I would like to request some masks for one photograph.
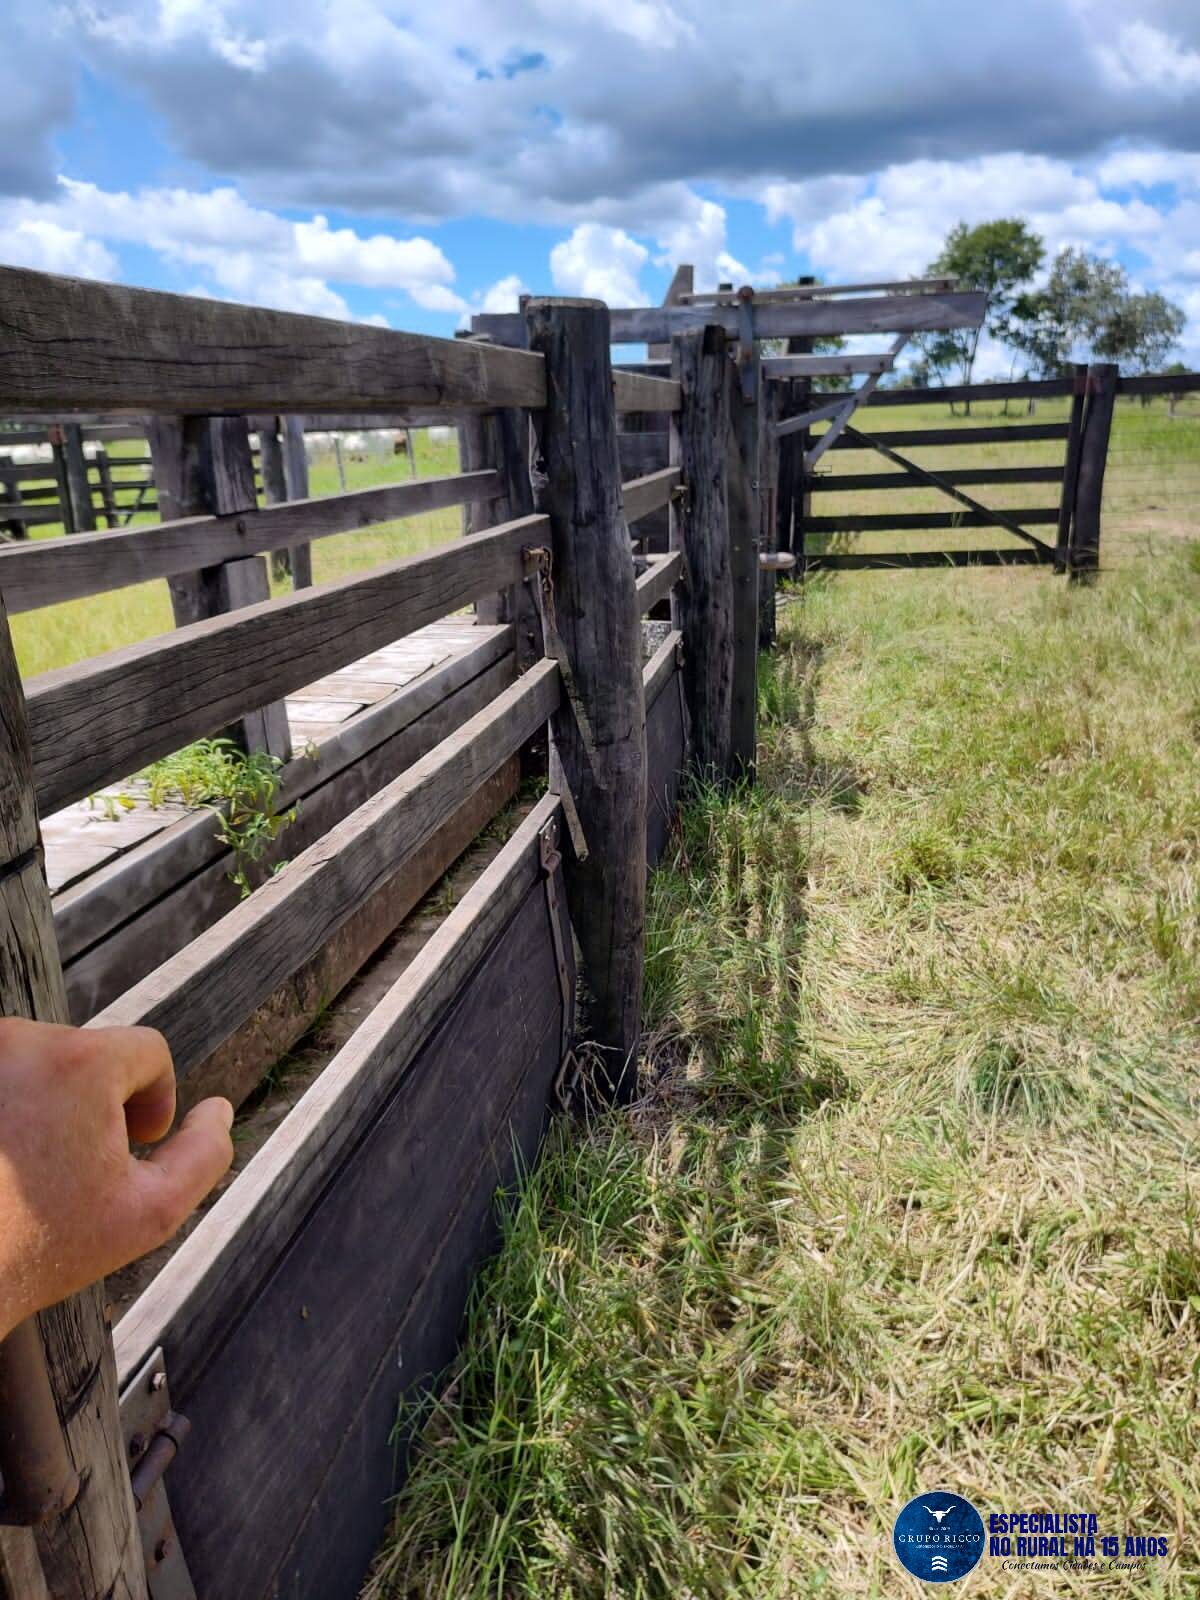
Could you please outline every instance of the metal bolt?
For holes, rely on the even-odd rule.
[[[165,1387],[166,1381],[166,1374],[162,1371],[155,1371],[150,1378],[150,1388],[152,1392],[159,1392]]]

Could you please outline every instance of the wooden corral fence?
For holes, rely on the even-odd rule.
[[[169,1039],[185,1102],[229,1084],[228,1045],[292,984],[338,987],[514,792],[520,758],[546,745],[546,791],[410,965],[112,1331],[100,1283],[24,1325],[0,1349],[0,1576],[21,1597],[352,1597],[379,1538],[403,1453],[389,1437],[401,1397],[418,1394],[450,1359],[472,1272],[493,1237],[493,1195],[535,1151],[550,1107],[570,1095],[583,1057],[596,1090],[621,1099],[632,1092],[640,1031],[646,869],[663,849],[685,771],[724,783],[753,774],[759,617],[773,606],[780,385],[762,381],[756,339],[976,326],[985,304],[940,282],[707,301],[679,282],[669,307],[610,312],[597,302],[540,300],[451,341],[0,268],[0,415],[146,418],[164,521],[0,550],[0,594],[9,613],[164,578],[173,588],[175,631],[20,684],[6,617],[0,631],[2,902],[0,1001],[6,1012],[59,1022],[71,1015],[64,972],[128,915],[122,887],[167,910],[145,935],[166,941],[178,879],[221,876],[209,818],[186,817],[90,900],[92,921],[53,917],[40,834],[63,809],[199,738],[232,729],[243,746],[279,757],[281,801],[301,808],[287,866],[232,906],[212,895],[134,983],[100,1005],[77,984],[75,1020],[152,1024]],[[343,414],[448,420],[460,428],[462,472],[311,499],[267,461],[260,504],[249,441],[252,420]],[[337,727],[313,764],[291,753],[286,698],[322,675],[346,673],[475,604],[479,641]],[[266,555],[441,505],[467,507],[465,537],[420,555],[269,599]],[[670,346],[670,374],[612,368],[613,340]],[[669,511],[668,549],[642,550],[638,524]],[[586,1004],[576,1025],[576,966]],[[286,452],[287,428],[265,429]]]

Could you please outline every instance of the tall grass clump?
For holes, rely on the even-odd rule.
[[[814,581],[784,604],[780,648],[762,674],[763,742],[757,788],[693,794],[649,894],[643,1097],[631,1108],[554,1129],[538,1165],[506,1200],[503,1247],[478,1284],[460,1357],[424,1410],[401,1419],[420,1444],[366,1594],[373,1600],[617,1600],[919,1595],[889,1547],[894,1514],[914,1492],[948,1487],[988,1509],[1090,1509],[1104,1526],[1169,1537],[1173,1555],[1146,1573],[1011,1573],[987,1557],[968,1581],[979,1596],[1103,1595],[1190,1596],[1200,1591],[1193,1530],[1200,1497],[1200,1184],[1196,1181],[1200,1048],[1200,571],[1183,543],[1115,568],[1089,589],[1027,571],[910,574]]]

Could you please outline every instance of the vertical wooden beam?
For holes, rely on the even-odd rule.
[[[65,534],[72,534],[77,531],[74,519],[72,500],[68,478],[63,427],[52,424],[47,431],[52,453],[53,474],[57,483],[60,518]]]
[[[676,622],[684,639],[684,688],[690,715],[693,767],[703,780],[725,782],[731,774],[734,641],[732,577],[726,479],[728,460],[724,444],[729,428],[728,393],[732,370],[725,332],[715,324],[674,336],[671,373],[681,386],[682,406],[672,427],[671,459],[680,466],[683,483],[671,506],[671,545],[684,554],[686,580],[677,590],[674,605]]]
[[[259,459],[263,500],[267,504],[280,504],[288,499],[284,465],[284,454],[278,432],[279,418],[273,415],[258,417]],[[292,567],[290,550],[285,548],[270,552],[271,575],[278,580],[291,576]]]
[[[23,1600],[47,1593],[57,1600],[146,1600],[147,1590],[134,1506],[118,1417],[116,1372],[103,1284],[96,1284],[25,1323],[5,1344],[4,1375],[10,1379],[23,1369],[20,1411],[29,1422],[31,1392],[48,1378],[51,1399],[65,1438],[67,1460],[79,1482],[60,1497],[60,1504],[75,1493],[66,1508],[52,1512],[34,1529],[0,1528],[0,1574]],[[58,1023],[70,1021],[41,856],[26,709],[6,616],[0,602],[0,942],[0,1014]],[[9,1459],[19,1463],[22,1451],[20,1436],[3,1440]]]
[[[675,269],[671,282],[661,303],[665,307],[679,304],[683,296],[694,294],[694,266],[690,264],[678,264]],[[647,357],[649,361],[673,359],[671,342],[659,344],[650,344],[647,348]]]
[[[71,532],[94,531],[97,525],[93,507],[81,426],[75,422],[62,425],[62,445],[66,487],[71,510]]]
[[[732,702],[732,762],[735,775],[752,780],[755,772],[757,732],[758,573],[758,511],[753,479],[758,457],[757,407],[744,398],[742,387],[730,361],[729,421],[726,437],[727,469],[727,492],[734,601],[734,652]]]
[[[304,420],[301,416],[289,415],[280,419],[286,497],[290,500],[307,499],[310,493],[308,461],[305,446]],[[294,590],[311,587],[313,583],[312,552],[311,542],[291,547],[291,567]]]
[[[208,514],[231,515],[257,506],[246,417],[151,417],[147,429],[158,492],[159,515],[163,521]],[[168,579],[176,626],[184,626],[269,597],[269,583],[265,557],[255,555],[230,564],[239,570],[225,575],[220,564]],[[250,714],[225,732],[249,752],[265,750],[285,761],[291,754],[285,708],[280,704]]]
[[[98,450],[96,459],[101,495],[101,501],[106,527],[110,529],[120,526],[116,506],[111,465],[106,448],[102,443]]]
[[[1071,578],[1085,577],[1099,569],[1103,485],[1119,370],[1115,363],[1097,363],[1090,366],[1087,377],[1087,396],[1080,439],[1073,526],[1071,535],[1069,565]]]
[[[490,501],[462,506],[463,534],[468,535],[531,514],[535,506],[530,474],[530,423],[528,413],[521,408],[506,408],[493,413],[472,416],[459,426],[460,472],[495,469],[502,473],[502,494]],[[481,597],[476,607],[479,622],[514,624],[518,673],[526,670],[541,655],[541,633],[530,585],[522,582],[495,594]]]
[[[782,396],[778,383],[762,381],[761,374],[758,389],[758,461],[756,474],[758,485],[758,548],[760,553],[777,551],[777,508],[780,442],[776,434]],[[776,604],[777,574],[775,570],[760,570],[758,634],[760,649],[769,649],[774,645],[776,634]]]
[[[6,504],[18,508],[22,505],[20,481],[13,469],[11,457],[0,454],[0,508]],[[16,518],[5,521],[0,510],[0,530],[10,539],[19,540],[27,537],[27,526],[23,520]]]
[[[632,560],[623,513],[612,382],[609,311],[601,301],[531,298],[524,308],[529,347],[545,360],[547,403],[534,415],[535,454],[532,469],[535,509],[550,517],[553,569],[547,595],[548,645],[563,663],[566,693],[552,723],[553,775],[570,789],[586,843],[586,860],[569,853],[566,875],[568,905],[582,953],[590,1036],[597,1050],[600,1086],[616,1099],[627,1100],[636,1091],[644,951],[646,756],[640,625]]]
[[[1061,574],[1067,572],[1077,487],[1080,446],[1087,388],[1087,364],[1075,364],[1073,368],[1074,386],[1068,428],[1054,562],[1054,572]]]

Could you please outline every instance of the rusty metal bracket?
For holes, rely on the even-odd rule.
[[[691,721],[686,698],[684,676],[685,649],[683,638],[678,638],[675,646],[676,676],[681,722],[682,743],[681,762],[681,770],[686,770],[691,750]]]
[[[748,285],[738,290],[737,302],[738,342],[737,360],[743,397],[747,403],[754,403],[757,399],[759,368],[755,356],[755,332],[754,289]]]
[[[151,1600],[196,1600],[196,1594],[173,1522],[164,1479],[165,1472],[188,1437],[190,1425],[187,1418],[172,1410],[163,1351],[157,1347],[123,1390],[119,1404],[123,1438],[131,1470],[131,1480],[148,1583]]]

